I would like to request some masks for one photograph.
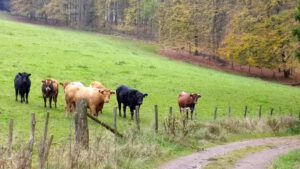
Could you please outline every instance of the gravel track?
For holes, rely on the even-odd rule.
[[[263,151],[252,154],[241,160],[237,162],[236,167],[238,169],[244,169],[251,168],[251,169],[255,168],[256,169],[265,168],[270,165],[275,158],[280,155],[288,152],[292,150],[299,149],[300,147],[300,137],[284,137],[282,138],[268,138],[236,142],[224,145],[217,146],[212,148],[177,159],[169,162],[159,167],[161,169],[198,169],[202,168],[207,165],[210,161],[210,159],[215,157],[224,155],[233,151],[238,150],[243,148],[261,146],[265,145],[270,146],[275,146],[268,150]]]

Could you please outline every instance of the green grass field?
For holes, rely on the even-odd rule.
[[[242,117],[245,105],[249,106],[250,116],[257,116],[258,106],[263,105],[263,115],[266,116],[271,106],[275,108],[275,115],[292,113],[296,116],[300,110],[300,89],[263,81],[256,79],[237,76],[194,66],[184,63],[171,61],[158,55],[156,51],[158,46],[130,39],[108,36],[92,33],[67,30],[14,22],[1,16],[0,22],[0,142],[5,143],[7,138],[8,119],[14,119],[14,138],[15,142],[28,140],[29,136],[30,113],[35,112],[37,121],[37,137],[41,136],[46,111],[50,111],[49,133],[54,135],[54,144],[59,144],[68,138],[73,121],[64,116],[64,100],[62,88],[60,90],[57,109],[44,110],[41,92],[41,80],[47,78],[54,78],[60,82],[81,81],[86,85],[95,80],[100,81],[109,88],[115,89],[122,84],[127,85],[149,94],[141,108],[141,129],[149,129],[153,127],[153,107],[156,103],[159,107],[159,117],[161,123],[168,113],[169,106],[173,106],[177,114],[177,96],[181,91],[201,93],[202,97],[197,106],[197,118],[203,120],[212,120],[215,106],[219,107],[219,116],[226,116],[228,105],[232,107],[232,115],[236,117]],[[15,101],[13,82],[16,73],[25,71],[31,73],[32,83],[28,106]],[[117,104],[114,95],[110,102],[104,106],[104,112],[98,117],[105,122],[111,124],[113,118],[112,111]],[[118,118],[118,129],[123,132],[133,125],[129,119]],[[90,122],[91,135],[105,130],[94,123]]]
[[[182,91],[201,93],[202,97],[197,105],[198,119],[211,119],[215,105],[219,107],[220,116],[225,114],[228,106],[232,106],[234,116],[242,116],[245,104],[250,108],[250,116],[257,116],[258,107],[262,104],[264,115],[268,112],[270,107],[275,107],[275,113],[299,113],[299,109],[300,89],[262,81],[257,79],[241,77],[194,66],[184,63],[171,61],[159,56],[156,52],[157,47],[143,42],[91,33],[58,29],[15,22],[1,18],[0,23],[0,102],[1,134],[5,133],[8,119],[14,119],[16,132],[28,134],[30,113],[35,111],[38,121],[42,121],[45,116],[41,94],[41,80],[47,78],[56,78],[59,82],[80,81],[87,85],[94,80],[100,81],[108,87],[115,90],[118,85],[124,84],[148,93],[149,97],[145,99],[141,111],[141,123],[143,128],[151,128],[153,123],[153,105],[158,104],[160,120],[164,119],[170,105],[177,111],[177,95]],[[17,72],[30,71],[32,84],[28,106],[15,101],[13,79]],[[58,109],[50,110],[51,116],[51,130],[57,139],[65,136],[69,125],[68,121],[64,114],[64,101],[62,87],[58,99]],[[112,111],[117,102],[114,95],[110,103],[105,105],[104,112],[99,118],[109,124],[112,120]],[[126,129],[131,120],[119,118],[119,130]]]

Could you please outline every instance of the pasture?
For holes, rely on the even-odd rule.
[[[218,106],[219,116],[225,116],[229,105],[232,109],[232,117],[242,117],[245,105],[249,106],[249,116],[256,117],[259,106],[263,106],[263,117],[269,112],[270,107],[274,107],[274,114],[289,114],[298,115],[300,108],[300,92],[299,88],[290,87],[263,81],[257,79],[238,76],[194,66],[185,63],[172,61],[158,55],[159,46],[125,38],[101,35],[96,33],[81,32],[72,30],[60,29],[14,22],[0,16],[0,143],[6,143],[9,119],[14,119],[14,141],[28,141],[30,124],[30,113],[35,112],[37,121],[37,137],[41,137],[46,110],[50,112],[49,133],[54,134],[54,145],[58,145],[66,140],[69,136],[70,128],[73,124],[73,119],[65,117],[63,90],[59,88],[58,109],[44,109],[41,91],[41,80],[48,78],[54,78],[60,82],[79,81],[88,86],[94,80],[100,81],[107,87],[114,90],[121,84],[127,85],[149,95],[144,101],[140,111],[141,125],[142,130],[153,128],[154,119],[153,106],[157,104],[159,111],[159,120],[161,123],[168,113],[169,106],[173,106],[174,113],[178,113],[177,96],[182,91],[198,93],[202,96],[197,105],[197,120],[212,120],[215,106]],[[13,82],[16,73],[25,71],[31,74],[31,88],[28,105],[15,101]],[[115,95],[112,95],[110,103],[104,105],[103,113],[97,118],[111,125],[113,118],[112,111],[117,104]],[[129,118],[129,109],[127,109],[127,119],[118,117],[118,128],[122,133],[134,125]],[[96,133],[101,133],[104,129],[90,121],[91,136]]]

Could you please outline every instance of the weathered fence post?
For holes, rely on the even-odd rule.
[[[136,106],[135,113],[136,118],[135,118],[138,131],[140,131],[140,125],[139,112],[139,106]]]
[[[8,157],[11,157],[12,149],[13,134],[13,121],[11,118],[9,122],[9,126],[8,141]]]
[[[245,119],[247,116],[247,114],[248,108],[249,107],[245,106],[244,117]]]
[[[47,112],[46,117],[44,132],[43,139],[41,143],[41,145],[39,153],[40,165],[40,169],[44,169],[45,167],[45,163],[46,165],[48,155],[50,148],[50,147],[52,143],[53,136],[52,135],[48,143],[48,145],[46,142],[48,130],[49,114],[49,112]]]
[[[30,133],[29,148],[29,152],[28,157],[29,155],[28,159],[29,157],[29,168],[31,168],[32,158],[33,151],[34,141],[35,126],[36,122],[35,119],[35,115],[33,112],[31,115],[31,128]]]
[[[217,118],[217,113],[218,109],[219,108],[215,107],[214,116],[214,120],[218,119]]]
[[[262,105],[260,105],[259,110],[259,119],[261,119],[262,111]]]
[[[270,110],[270,116],[273,116],[273,113],[274,109],[272,107]]]
[[[75,123],[75,132],[76,144],[80,145],[82,148],[87,149],[88,149],[89,145],[89,134],[87,116],[87,101],[85,100],[79,100],[76,104],[76,110],[74,115]]]
[[[228,118],[231,118],[231,106],[229,106],[228,109]]]
[[[158,107],[156,104],[154,107],[155,121],[155,131],[157,134],[158,130]]]

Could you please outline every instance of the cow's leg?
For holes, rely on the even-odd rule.
[[[187,107],[186,109],[186,119],[188,119],[189,115],[188,117],[188,112],[189,114]]]
[[[130,107],[131,116],[131,120],[133,120],[134,112],[134,107]]]
[[[98,117],[98,112],[97,114],[96,107],[91,105],[88,107],[90,107],[90,111],[91,113],[94,117]]]
[[[21,99],[21,101],[19,102],[23,103],[24,101],[24,93],[20,93]]]
[[[29,93],[27,92],[25,93],[26,99],[26,104],[28,104],[28,97]]]
[[[18,89],[15,89],[16,102],[17,100],[18,102]]]
[[[119,114],[120,118],[122,116],[121,113],[121,102],[118,101],[118,106]]]
[[[44,102],[44,108],[48,107],[46,105],[46,101],[47,103],[46,97],[43,96]]]
[[[191,120],[193,120],[193,116],[194,108],[191,108]]]
[[[49,107],[52,108],[52,96],[50,96],[49,99]]]
[[[123,118],[126,118],[126,106],[127,105],[123,104]]]
[[[53,99],[54,100],[55,108],[57,108],[57,95],[55,95]]]

